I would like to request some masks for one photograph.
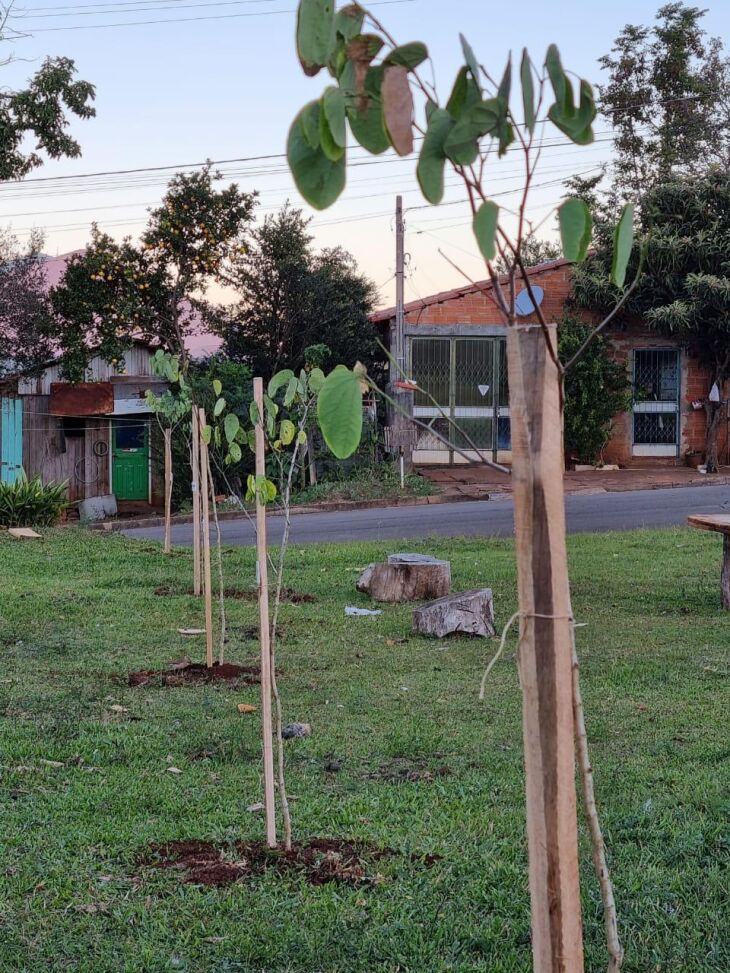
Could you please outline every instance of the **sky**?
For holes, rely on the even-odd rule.
[[[167,179],[176,169],[212,158],[229,180],[259,194],[259,216],[277,210],[287,199],[313,217],[311,227],[317,247],[343,246],[355,256],[361,269],[378,285],[382,307],[394,303],[394,195],[402,193],[406,212],[407,301],[457,285],[465,280],[439,253],[439,248],[470,275],[485,276],[471,236],[469,213],[456,177],[447,175],[447,191],[441,208],[426,205],[415,181],[416,156],[401,160],[392,152],[374,159],[355,146],[349,151],[348,188],[331,208],[321,213],[311,210],[298,195],[283,157],[288,126],[302,105],[319,95],[328,82],[324,72],[310,80],[301,73],[294,47],[295,1],[289,0],[71,0],[17,0],[11,25],[28,35],[4,45],[6,54],[12,49],[18,60],[2,68],[4,86],[18,87],[49,54],[74,58],[79,76],[96,84],[96,119],[73,122],[72,131],[82,145],[81,159],[50,161],[22,183],[0,187],[0,226],[11,226],[22,240],[33,226],[46,230],[46,251],[53,256],[85,246],[92,220],[117,238],[140,233],[148,207],[159,202]],[[462,60],[458,31],[464,32],[483,63],[500,76],[510,49],[518,55],[524,45],[539,62],[551,41],[559,44],[565,67],[595,84],[602,79],[597,61],[626,23],[651,23],[660,0],[614,0],[609,4],[584,0],[449,0],[382,0],[371,7],[400,43],[418,39],[429,45],[439,95],[445,99]],[[562,180],[575,173],[592,174],[611,154],[611,131],[599,117],[593,146],[574,148],[552,129],[531,197],[530,215],[546,238],[554,234],[553,206],[563,194]],[[515,151],[489,168],[488,192],[508,208],[519,184],[519,159]],[[705,0],[707,31],[730,43],[730,0]],[[155,172],[91,176],[87,174],[168,166]]]

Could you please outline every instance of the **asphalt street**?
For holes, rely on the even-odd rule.
[[[513,509],[511,500],[500,500],[301,514],[292,516],[291,541],[297,544],[416,538],[434,536],[465,536],[504,537],[513,534]],[[592,532],[684,525],[689,514],[729,512],[730,508],[730,486],[696,487],[567,496],[566,503],[568,528],[570,532]],[[229,545],[253,545],[255,538],[253,524],[246,517],[221,522],[222,540]],[[189,523],[173,526],[172,543],[189,546],[192,542],[192,527]],[[138,528],[124,531],[127,537],[162,540],[162,528]],[[282,518],[273,514],[269,519],[269,541],[276,543],[281,535]]]

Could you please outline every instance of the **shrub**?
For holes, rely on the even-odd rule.
[[[582,358],[571,368],[565,379],[564,436],[566,453],[577,458],[582,463],[594,464],[599,458],[610,437],[612,421],[615,415],[630,408],[631,398],[629,377],[625,366],[609,358],[606,339],[599,335],[588,348]],[[590,327],[572,318],[566,318],[559,326],[559,356],[565,363],[574,355],[590,332]]]
[[[23,472],[14,483],[0,483],[0,526],[9,527],[22,527],[51,526],[57,523],[62,513],[69,504],[66,498],[67,482],[60,483],[50,482],[44,485],[38,475],[29,480]]]

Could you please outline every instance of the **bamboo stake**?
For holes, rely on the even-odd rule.
[[[572,619],[565,538],[562,431],[559,375],[554,361],[557,342],[555,325],[546,325],[547,336],[538,325],[518,324],[512,319],[507,335],[511,419],[514,497],[519,602],[522,625],[519,659],[523,701],[523,732],[525,756],[533,960],[535,973],[578,973],[584,969],[578,863],[572,672]]]
[[[262,734],[263,741],[264,797],[267,844],[271,847],[277,846],[275,810],[272,711],[270,626],[269,617],[267,544],[266,535],[266,509],[261,500],[257,485],[256,495],[257,580],[258,584]],[[254,377],[253,387],[255,404],[258,412],[258,420],[255,427],[255,466],[256,480],[265,475],[265,455],[263,379]]]
[[[202,432],[206,425],[205,411],[201,408],[199,412],[200,448],[200,501],[202,508],[203,573],[203,585],[206,635],[206,665],[210,669],[213,665],[212,591],[210,549],[210,528],[208,482],[208,448],[202,437]]]
[[[192,440],[191,451],[193,518],[193,566],[194,578],[193,587],[195,596],[201,595],[200,518],[200,493],[199,424],[197,407],[193,406],[191,421],[192,426],[191,433]]]
[[[164,439],[164,476],[165,498],[165,519],[164,552],[169,554],[171,550],[171,498],[173,477],[172,466],[172,454],[171,443],[172,431],[169,427],[164,429],[163,433]]]

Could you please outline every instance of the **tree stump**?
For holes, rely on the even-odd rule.
[[[376,601],[385,602],[402,602],[438,598],[448,594],[451,590],[451,573],[450,562],[437,559],[428,555],[400,553],[389,555],[387,563],[370,564],[361,575],[356,584],[357,590],[367,594]]]
[[[450,634],[459,632],[482,637],[490,637],[495,635],[492,589],[483,588],[449,595],[413,609],[412,626],[414,633],[442,638]]]

